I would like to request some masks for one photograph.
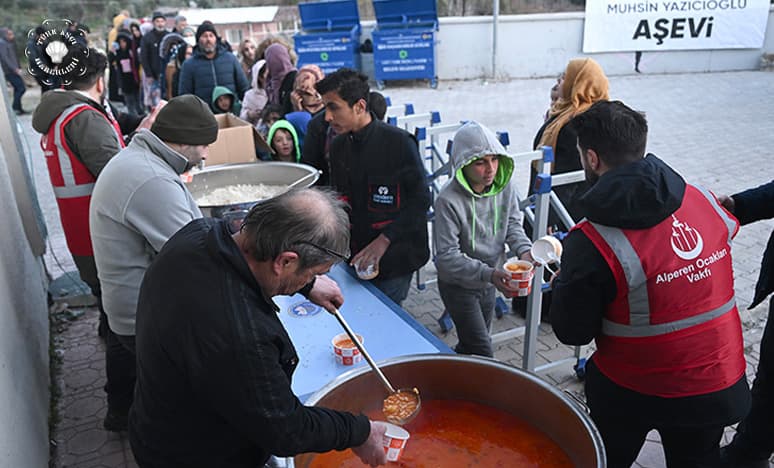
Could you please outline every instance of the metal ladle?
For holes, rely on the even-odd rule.
[[[391,417],[386,415],[388,421],[399,425],[403,425],[411,421],[419,412],[421,405],[421,399],[417,389],[400,389],[396,390],[391,384],[381,370],[376,364],[360,342],[354,332],[343,317],[339,310],[336,308],[331,312],[337,319],[345,330],[347,334],[353,342],[377,375],[391,396],[403,393],[409,393],[415,395],[417,400],[417,405],[413,412],[408,416],[404,418]]]
[[[302,183],[303,182],[315,176],[322,171],[316,171],[308,174],[302,177],[290,184],[288,186],[286,190],[288,191],[296,187]]]

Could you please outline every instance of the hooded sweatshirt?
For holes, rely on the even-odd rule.
[[[505,243],[518,256],[530,249],[531,244],[522,227],[523,214],[518,210],[516,193],[511,182],[513,162],[492,131],[476,122],[468,122],[455,135],[451,158],[453,177],[440,193],[435,204],[434,240],[437,254],[436,259],[439,280],[469,289],[478,289],[490,283],[493,270],[505,261]],[[488,154],[499,154],[499,166],[492,185],[482,194],[474,193],[463,173],[463,167]]]
[[[301,155],[298,135],[293,125],[289,121],[282,119],[273,124],[269,131],[267,141],[274,151],[274,148],[272,142],[274,135],[279,128],[289,131],[293,138],[295,154],[294,162],[299,162]],[[272,154],[272,160],[279,160],[275,149],[275,154]]]
[[[213,90],[212,94],[211,107],[214,114],[221,114],[229,112],[236,115],[240,115],[241,107],[241,103],[235,94],[231,90],[224,86],[216,86]],[[226,95],[231,96],[231,106],[228,111],[224,111],[217,106],[216,103],[219,97]]]

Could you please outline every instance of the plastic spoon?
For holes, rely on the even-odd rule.
[[[360,342],[338,309],[334,309],[332,313],[340,323],[350,338],[359,350],[379,378],[389,394],[385,402],[392,397],[399,398],[402,396],[411,396],[411,398],[416,398],[416,406],[412,413],[403,418],[398,418],[397,416],[385,415],[389,422],[400,425],[406,424],[414,418],[419,412],[421,405],[421,399],[417,389],[400,389],[396,390],[391,384],[381,370],[376,364]]]

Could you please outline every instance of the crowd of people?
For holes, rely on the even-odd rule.
[[[363,462],[375,466],[385,463],[380,441],[386,426],[362,416],[303,405],[291,391],[290,382],[299,358],[277,315],[271,296],[298,292],[331,311],[344,303],[339,286],[324,274],[339,261],[379,271],[371,283],[399,306],[407,297],[412,275],[430,260],[427,214],[432,204],[425,168],[414,136],[383,121],[387,103],[360,72],[344,68],[325,76],[316,65],[295,66],[292,49],[279,39],[240,42],[237,55],[209,21],[191,29],[180,15],[169,32],[165,15],[155,13],[142,25],[123,13],[115,17],[107,55],[90,48],[83,73],[44,94],[32,117],[43,147],[68,246],[81,275],[99,301],[101,336],[105,337],[108,408],[104,428],[128,433],[139,466],[261,466],[269,457],[352,448]],[[551,322],[560,341],[578,346],[595,340],[598,347],[587,365],[586,394],[591,415],[605,442],[609,467],[632,466],[649,430],[659,430],[669,467],[760,466],[772,454],[772,319],[767,324],[752,395],[746,379],[742,329],[734,297],[731,243],[741,224],[774,216],[774,183],[731,196],[718,196],[689,182],[647,150],[648,123],[642,114],[610,98],[607,78],[597,61],[584,58],[571,60],[551,91],[551,106],[532,144],[554,148],[553,174],[583,170],[586,181],[555,190],[573,220],[567,227],[552,210],[549,224],[568,229],[560,272],[552,278]],[[497,290],[511,296],[517,290],[501,267],[509,254],[532,263],[530,238],[517,202],[513,161],[490,128],[471,120],[458,129],[452,144],[450,179],[435,201],[433,238],[440,296],[458,331],[457,353],[494,357],[490,331]],[[218,131],[215,113],[237,114],[265,135],[272,151],[256,158],[308,164],[320,170],[319,188],[291,191],[253,207],[236,233],[224,221],[205,219],[180,176],[205,159]],[[774,239],[769,241],[754,302],[760,304],[774,289],[771,274]],[[3,70],[12,85],[21,72],[0,41]],[[719,445],[725,426],[742,421],[736,439],[721,452]],[[698,256],[704,270],[694,272]]]

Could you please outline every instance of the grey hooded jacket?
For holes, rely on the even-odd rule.
[[[440,193],[435,204],[435,222],[433,232],[437,255],[436,264],[439,280],[469,289],[477,289],[489,284],[493,271],[505,262],[505,244],[518,255],[530,249],[531,244],[522,227],[523,214],[518,209],[515,190],[511,181],[513,162],[492,131],[472,120],[459,129],[454,139],[451,158],[453,177]],[[500,154],[498,171],[489,190],[482,194],[477,194],[470,188],[461,168],[487,154]]]

